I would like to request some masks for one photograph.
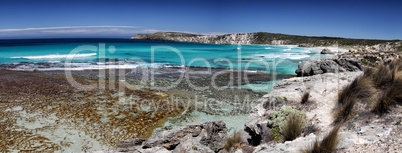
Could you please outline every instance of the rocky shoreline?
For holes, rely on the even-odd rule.
[[[300,77],[295,77],[282,80],[277,82],[273,91],[265,95],[257,101],[259,103],[250,112],[249,116],[244,124],[244,129],[240,129],[241,139],[238,145],[230,149],[229,152],[244,153],[252,152],[256,153],[275,152],[298,152],[302,149],[308,148],[314,141],[323,137],[333,126],[334,117],[332,113],[335,107],[338,92],[353,81],[357,77],[362,75],[362,71],[367,67],[384,63],[400,58],[399,53],[363,54],[357,54],[353,52],[339,54],[338,58],[331,56],[327,58],[309,60],[299,63],[299,69],[295,71]],[[402,109],[400,105],[392,108],[390,113],[384,116],[374,115],[365,116],[363,111],[348,122],[346,122],[340,131],[341,138],[336,152],[354,152],[364,150],[376,152],[396,152],[400,151],[401,142],[396,141],[402,136],[402,127],[400,123],[402,119]],[[267,126],[270,114],[285,105],[293,106],[306,113],[306,120],[307,124],[300,137],[292,141],[281,142],[273,139],[272,135],[275,131]],[[184,150],[188,152],[228,152],[228,150],[224,150],[221,139],[231,137],[227,134],[219,135],[219,141],[210,141],[209,144],[202,144],[197,135],[193,136],[190,132],[187,136],[181,135],[182,139],[176,141],[181,141],[177,145],[181,149],[158,146],[153,149],[161,149],[165,152],[173,152],[184,151],[182,146],[187,146]],[[120,145],[110,152],[123,151],[128,148],[138,148],[130,151],[135,152],[148,152],[143,150],[145,143],[138,143],[134,145],[127,145],[138,140],[131,140],[126,142],[121,142]],[[309,100],[307,104],[301,104],[300,102],[304,93],[309,92]],[[166,131],[156,134],[153,139],[166,133],[178,133],[177,129],[172,131]],[[213,144],[220,145],[221,149],[215,150],[207,146]],[[187,130],[190,126],[179,128],[180,134]],[[192,126],[197,127],[212,123],[217,124],[214,122],[210,122]],[[201,151],[193,148],[201,148],[205,150]],[[159,141],[166,141],[161,136]],[[226,124],[219,121],[216,122],[222,125]],[[206,135],[213,135],[213,133],[209,133]],[[152,148],[145,147],[147,150]]]
[[[168,121],[173,122],[190,119],[188,115],[183,115],[183,111],[187,113],[198,111],[196,106],[183,105],[176,107],[160,104],[165,109],[170,111],[152,110],[142,110],[143,105],[133,107],[129,104],[117,102],[118,91],[113,90],[81,92],[73,90],[64,79],[59,78],[65,75],[64,71],[46,71],[20,72],[1,70],[2,87],[17,87],[12,89],[3,88],[2,102],[6,102],[2,108],[5,113],[2,117],[10,123],[2,127],[4,131],[14,132],[8,128],[17,125],[27,132],[40,132],[30,137],[38,137],[37,141],[46,141],[46,146],[39,146],[42,150],[53,151],[61,150],[70,152],[72,147],[80,147],[85,150],[91,150],[89,141],[116,147],[111,150],[105,148],[103,152],[242,152],[297,152],[307,147],[313,142],[327,133],[333,126],[333,111],[339,91],[360,75],[365,68],[401,58],[400,52],[387,52],[360,50],[351,51],[338,54],[334,54],[327,50],[328,58],[313,59],[301,62],[295,73],[300,77],[286,76],[277,76],[283,80],[276,82],[273,91],[265,95],[248,90],[231,90],[233,89],[196,91],[185,83],[179,83],[175,90],[154,90],[147,84],[140,90],[130,93],[137,101],[153,99],[167,99],[168,95],[172,94],[180,97],[194,99],[194,95],[205,95],[201,97],[214,106],[237,108],[237,103],[233,104],[236,96],[252,95],[252,107],[229,112],[214,112],[215,108],[209,107],[203,109],[203,113],[214,115],[225,114],[229,116],[235,113],[249,114],[244,124],[244,129],[237,129],[241,140],[228,150],[224,147],[227,140],[230,136],[228,126],[232,121],[213,121],[179,127],[169,126],[162,127],[152,133],[148,133]],[[395,106],[387,116],[358,114],[343,126],[340,131],[342,138],[337,149],[340,152],[354,152],[364,148],[370,151],[399,152],[401,144],[398,140],[402,135],[400,122],[402,118],[401,106]],[[302,135],[293,141],[279,141],[274,138],[275,129],[271,128],[269,121],[272,117],[273,112],[280,110],[285,106],[291,106],[305,113],[306,119],[306,126],[303,130]],[[156,80],[156,86],[168,86],[179,77],[183,68],[177,67],[166,67],[157,70]],[[185,67],[186,73],[196,74],[189,78],[192,83],[201,86],[210,86],[211,76],[223,70],[215,67],[211,74],[197,73],[206,69],[202,67]],[[271,81],[271,77],[267,75],[250,71],[234,70],[230,73],[235,73],[235,82],[232,86],[242,85],[246,84],[242,77],[248,75],[252,83],[257,83],[262,80]],[[111,130],[108,134],[114,137],[106,142],[104,137],[109,135],[98,135],[103,131],[96,131],[77,125],[78,121],[82,125],[98,126],[105,123],[117,129],[122,128],[130,128],[132,133],[116,133]],[[100,78],[98,69],[97,70],[72,71],[73,77],[81,79],[80,82],[88,84]],[[35,111],[42,111],[41,115],[53,116],[55,122],[61,125],[51,125],[42,126],[41,121],[34,119],[39,116],[23,117],[24,112],[36,108],[42,108]],[[125,73],[125,82],[133,84],[138,84],[143,75],[149,75],[150,69],[135,69]],[[64,141],[55,143],[52,134],[48,134],[49,129],[60,129],[65,128],[67,133],[72,133],[72,136],[66,136]],[[222,74],[216,81],[217,86],[223,86],[229,83],[230,74]],[[87,109],[99,109],[106,114],[108,119],[94,123],[103,117]],[[82,146],[73,143],[73,136],[87,137]],[[16,142],[24,139],[23,133],[15,133],[11,139]],[[84,109],[79,107],[84,96],[91,105]],[[302,97],[305,92],[309,92],[309,100],[307,104],[301,104]],[[62,97],[55,97],[50,94],[45,94],[45,90],[51,93],[56,92],[67,93]],[[76,97],[68,106],[58,104],[72,97]],[[21,63],[17,65],[2,65],[2,68],[24,66],[31,63]],[[16,93],[28,95],[31,99],[18,99]],[[32,100],[45,102],[47,106],[41,103],[31,104]],[[76,130],[84,130],[86,134],[76,133]],[[141,115],[129,116],[132,111]],[[42,67],[46,68],[50,66],[38,64],[38,68]],[[84,116],[88,116],[89,120],[80,120]],[[29,141],[29,144],[37,145],[38,143]],[[75,115],[75,121],[68,121]],[[15,74],[20,77],[9,78]],[[20,91],[23,86],[27,89]],[[120,112],[112,111],[117,108]],[[106,76],[112,72],[108,70]],[[110,81],[110,77],[103,78]],[[67,125],[74,129],[67,129]],[[70,108],[77,109],[71,112]],[[102,127],[106,130],[111,127]],[[62,113],[56,113],[62,109]],[[78,111],[78,114],[70,114]],[[42,134],[47,134],[45,138]],[[61,149],[66,147],[71,149]]]

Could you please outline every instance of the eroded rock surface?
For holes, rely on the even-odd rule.
[[[121,152],[143,152],[154,151],[177,152],[216,152],[220,152],[223,148],[227,135],[226,126],[223,121],[216,121],[212,122],[207,122],[196,125],[192,125],[184,126],[180,128],[161,132],[146,139],[135,139],[123,141],[115,147],[114,151]]]

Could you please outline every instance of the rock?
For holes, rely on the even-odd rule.
[[[245,128],[244,130],[249,134],[251,138],[247,140],[250,145],[254,145],[255,146],[260,144],[261,143],[269,142],[271,139],[271,134],[272,130],[267,127],[267,121],[269,116],[269,112],[274,109],[286,104],[288,102],[287,101],[286,97],[277,97],[274,96],[270,97],[264,97],[259,100],[259,104],[251,110],[250,115],[247,119],[245,123]]]
[[[298,68],[295,72],[299,77],[302,76],[309,76],[326,73],[332,73],[349,71],[350,72],[362,71],[364,69],[359,60],[352,58],[321,58],[317,59],[312,59],[299,63]]]
[[[321,54],[333,54],[333,52],[329,49],[328,48],[324,48],[321,52]]]
[[[226,126],[223,121],[215,121],[211,122],[207,122],[196,125],[190,125],[167,131],[163,131],[154,135],[147,139],[135,139],[123,141],[115,147],[114,151],[129,152],[133,152],[137,151],[141,152],[149,150],[153,150],[156,148],[162,148],[168,151],[175,150],[179,145],[179,149],[184,150],[188,150],[190,146],[195,146],[208,152],[210,150],[213,152],[218,152],[222,150],[227,136]],[[186,144],[180,144],[184,142]]]
[[[145,140],[146,139],[139,139],[138,138],[134,139],[125,141],[121,141],[115,148],[116,151],[121,152],[134,151],[135,149],[136,151],[135,146],[141,145]]]
[[[196,153],[200,152],[205,153],[213,153],[215,152],[208,147],[200,143],[200,142],[193,138],[191,134],[190,134],[186,136],[181,140],[181,141],[179,145],[173,150],[173,153],[184,153],[182,152],[189,153]]]
[[[253,33],[236,33],[224,35],[202,35],[185,33],[173,32],[155,32],[157,33],[145,34],[138,34],[130,38],[133,39],[147,40],[168,41],[188,42],[203,43],[224,44],[252,44],[252,42],[255,38],[255,34]],[[277,43],[281,44],[285,42],[280,40]]]
[[[264,144],[257,147],[256,148],[254,151],[254,153],[267,153],[276,152],[287,153],[300,152],[300,149],[306,149],[306,147],[311,145],[315,140],[317,136],[312,133],[305,137],[300,137],[292,141],[287,141],[283,143],[278,143],[275,145]]]

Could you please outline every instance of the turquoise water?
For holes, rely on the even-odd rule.
[[[168,66],[182,66],[180,65],[194,66],[228,68],[256,70],[271,74],[289,74],[294,75],[299,62],[311,58],[316,58],[321,56],[316,50],[286,46],[250,45],[226,45],[210,44],[190,43],[168,42],[149,41],[118,39],[38,39],[34,40],[0,40],[0,64],[27,62],[35,63],[40,62],[63,63],[70,54],[75,67],[82,69],[102,68],[98,62],[110,62],[110,59],[115,59],[120,61],[117,65],[121,68],[128,68],[140,66],[153,66],[157,67]],[[152,56],[152,48],[156,48],[154,51],[154,56]],[[153,58],[155,64],[151,64]],[[72,51],[78,51],[73,54]],[[183,58],[180,58],[180,53]]]

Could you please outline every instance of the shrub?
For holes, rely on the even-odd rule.
[[[318,140],[315,141],[309,149],[305,150],[302,149],[302,152],[305,153],[329,153],[334,152],[339,142],[339,137],[338,133],[341,126],[341,124],[338,124],[337,126],[333,128],[331,132],[319,142]]]
[[[304,112],[300,111],[293,106],[285,105],[283,105],[280,109],[276,111],[272,111],[270,114],[269,119],[267,123],[267,126],[272,129],[272,128],[277,127],[283,127],[287,120],[287,117],[293,115],[299,116],[301,118],[305,119],[306,115]],[[303,124],[305,124],[305,121],[303,121]]]
[[[226,139],[226,143],[225,143],[224,148],[227,152],[228,151],[234,146],[234,144],[242,142],[241,141],[240,133],[237,131],[235,131],[231,136]]]
[[[278,127],[274,127],[272,130],[272,131],[271,135],[273,140],[276,141],[280,140],[281,138],[281,133],[279,128]]]
[[[287,141],[291,141],[297,138],[300,134],[305,125],[304,126],[305,120],[305,119],[300,116],[298,116],[293,114],[289,116],[288,116],[287,120],[283,127],[281,127],[282,134],[286,142]]]
[[[308,102],[308,100],[310,96],[310,92],[305,92],[302,97],[301,102],[302,104],[306,104],[304,103]]]

